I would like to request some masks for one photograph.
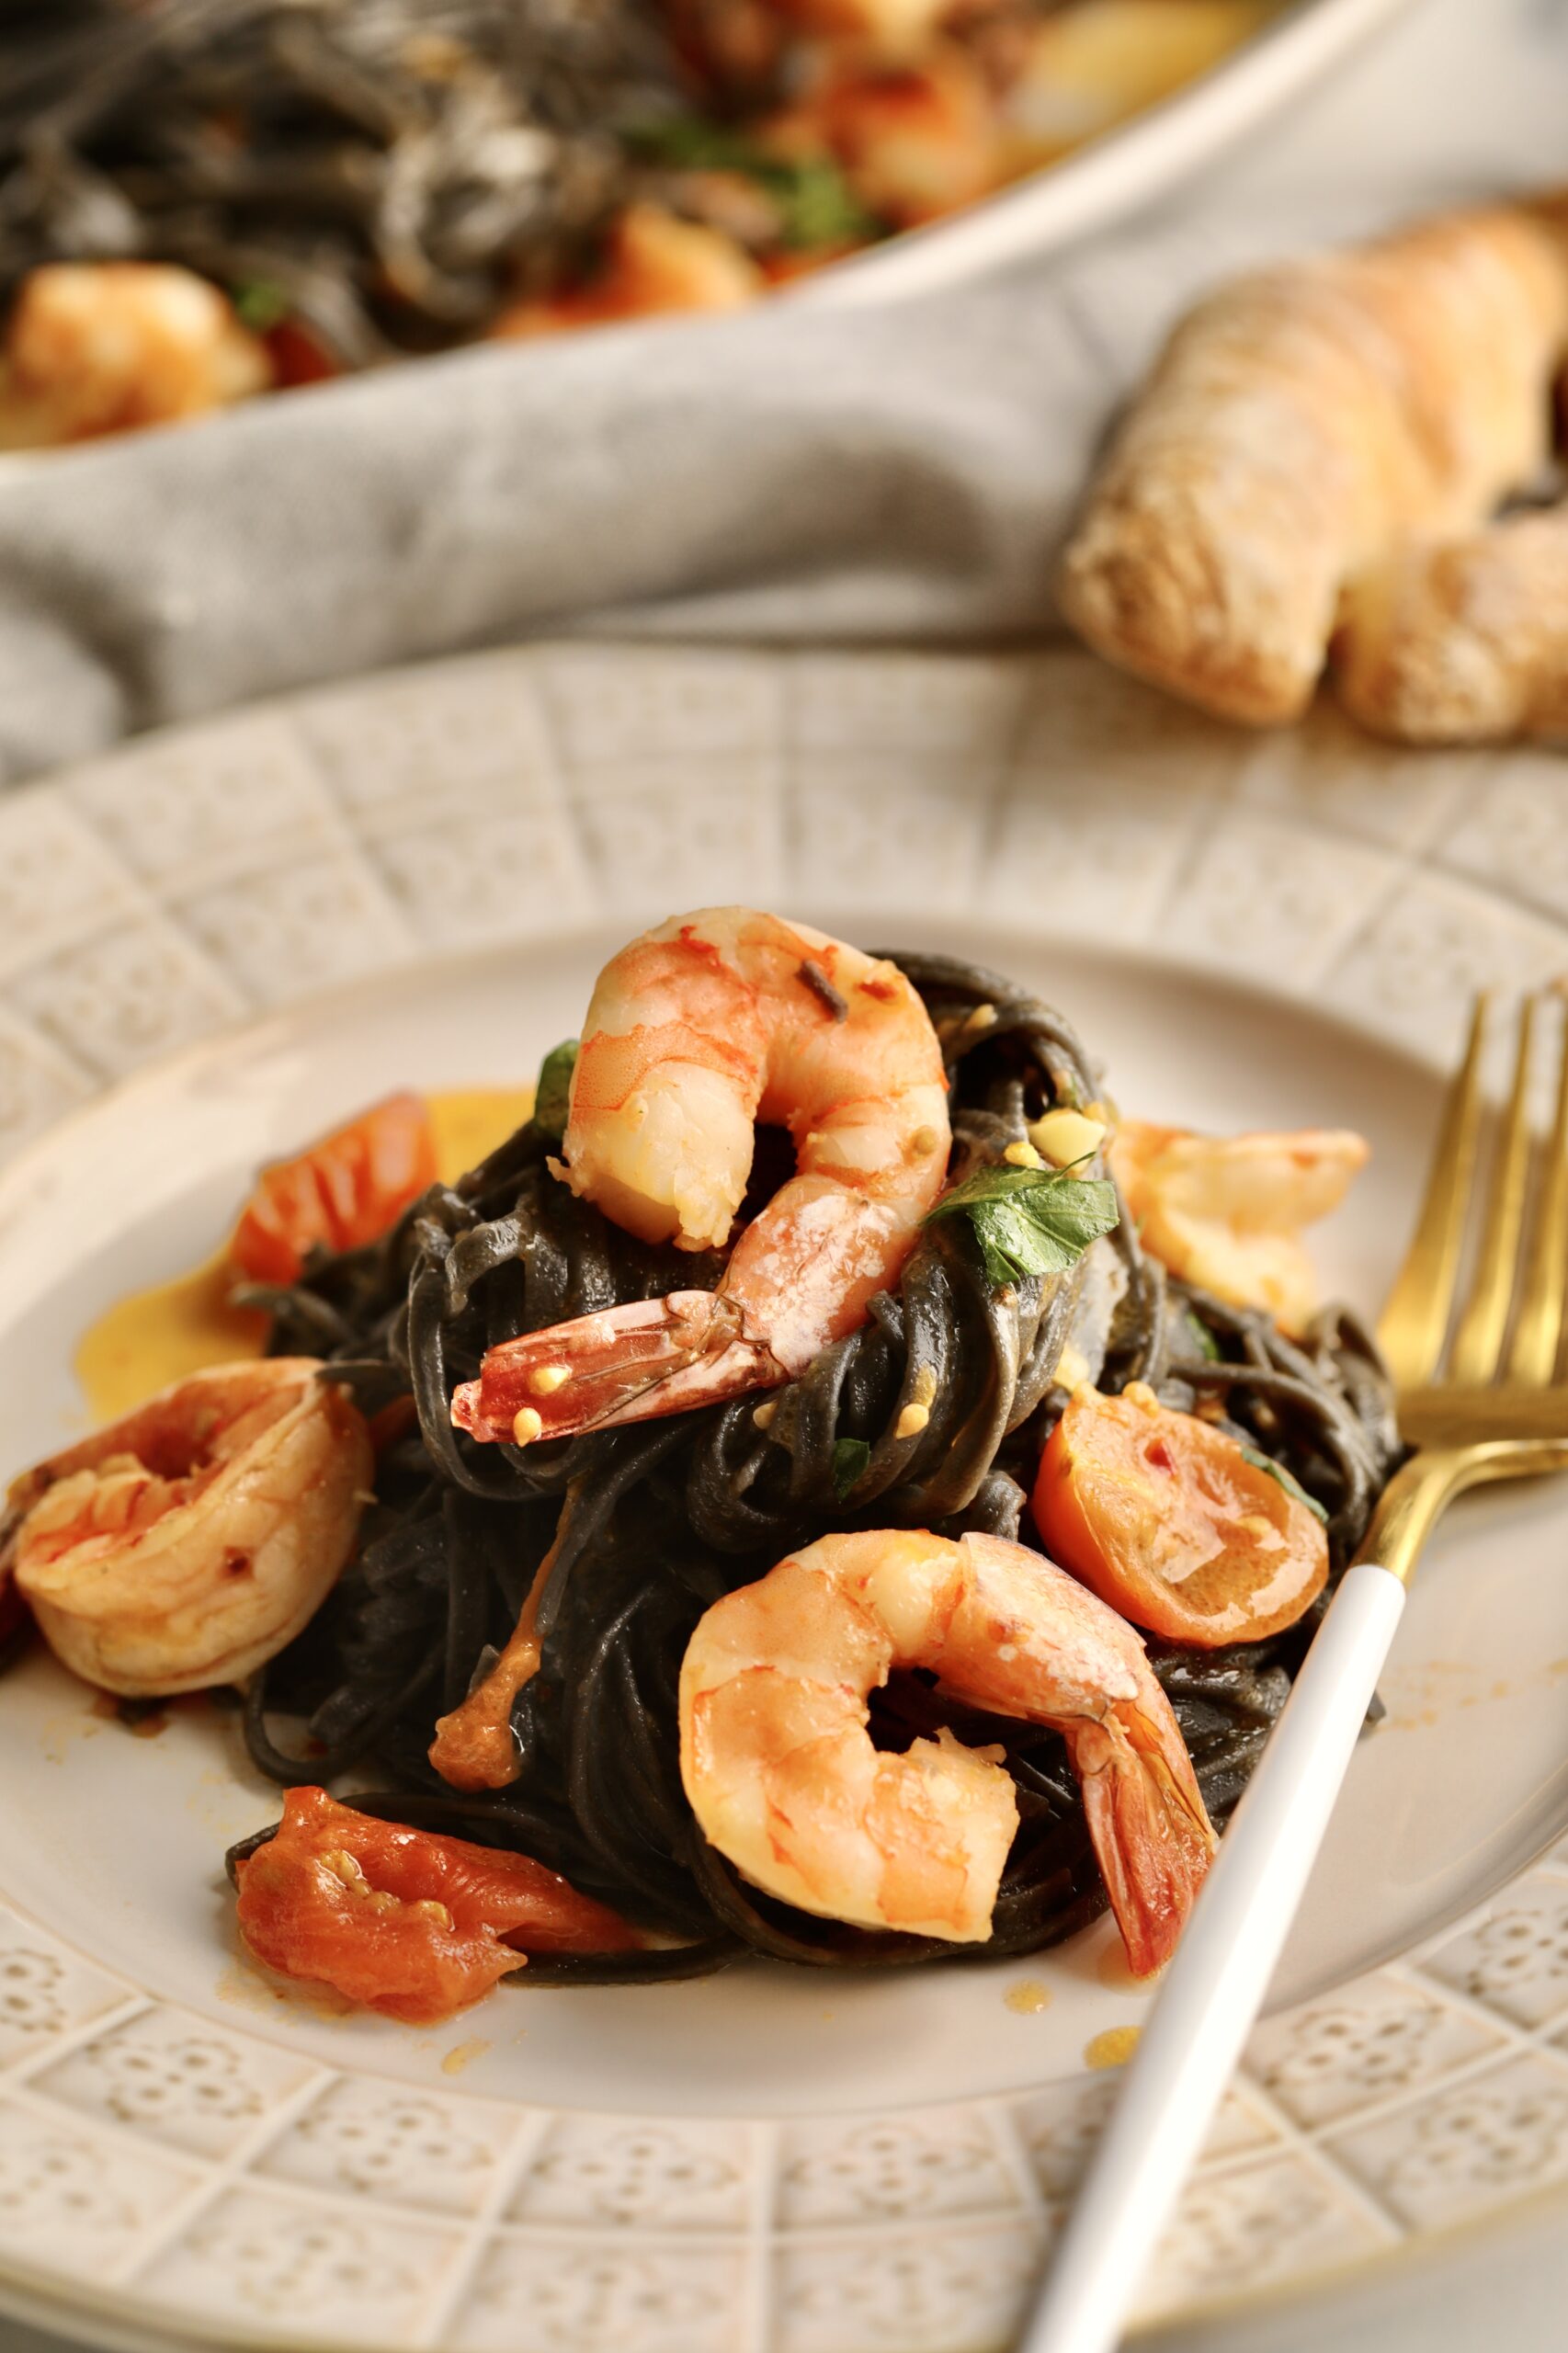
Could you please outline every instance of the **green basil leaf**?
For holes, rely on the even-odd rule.
[[[996,1163],[977,1170],[940,1200],[926,1220],[952,1214],[968,1215],[980,1244],[988,1277],[998,1287],[1028,1277],[1058,1275],[1068,1270],[1093,1242],[1116,1229],[1120,1214],[1114,1186],[1108,1180],[1078,1176],[1079,1163],[1060,1170],[1025,1168]]]
[[[783,242],[789,248],[805,251],[822,247],[866,243],[880,234],[878,223],[857,199],[838,165],[826,157],[805,159],[789,168],[787,180],[782,173],[774,190],[781,207]]]
[[[563,1138],[567,1122],[571,1083],[578,1054],[578,1041],[571,1039],[556,1046],[543,1059],[539,1076],[533,1117],[536,1127],[557,1142]]]
[[[283,289],[268,279],[257,278],[240,283],[232,290],[231,298],[233,308],[242,324],[256,334],[265,334],[279,324],[292,307],[290,297]]]
[[[870,1444],[863,1439],[848,1438],[835,1440],[832,1454],[832,1473],[836,1497],[841,1502],[845,1501],[869,1464],[871,1451]]]
[[[1326,1527],[1329,1517],[1327,1510],[1317,1499],[1311,1495],[1285,1465],[1257,1449],[1244,1444],[1241,1449],[1244,1459],[1253,1467],[1264,1471],[1297,1500],[1303,1505]]]
[[[856,198],[839,165],[828,154],[794,158],[778,155],[742,131],[696,118],[674,117],[632,126],[625,136],[633,152],[652,163],[677,170],[728,172],[751,179],[778,207],[780,242],[789,249],[809,250],[825,245],[864,243],[881,235],[881,225]]]

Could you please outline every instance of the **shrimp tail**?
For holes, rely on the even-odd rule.
[[[451,1401],[451,1422],[481,1441],[530,1442],[679,1412],[785,1381],[788,1373],[767,1347],[749,1335],[740,1303],[721,1295],[687,1290],[652,1301],[630,1302],[500,1343],[485,1354],[478,1379],[459,1385]]]
[[[1115,1710],[1102,1721],[1074,1726],[1067,1735],[1073,1765],[1083,1789],[1088,1829],[1132,1974],[1151,1976],[1171,1957],[1208,1870],[1216,1843],[1184,1748],[1178,1760],[1157,1737],[1155,1728],[1134,1709],[1131,1727]]]

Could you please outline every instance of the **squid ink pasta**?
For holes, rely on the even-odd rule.
[[[1388,1384],[1361,1327],[1336,1310],[1287,1338],[1262,1307],[1232,1304],[1159,1262],[1127,1213],[1060,1266],[999,1277],[979,1221],[927,1214],[894,1280],[872,1288],[859,1320],[766,1388],[553,1437],[530,1404],[487,1433],[454,1425],[454,1398],[480,1394],[515,1343],[677,1297],[688,1320],[721,1311],[726,1255],[640,1237],[562,1176],[562,1131],[541,1110],[458,1183],[430,1185],[380,1240],[312,1257],[297,1280],[251,1291],[271,1313],[274,1355],[319,1358],[382,1432],[375,1494],[351,1561],[303,1631],[249,1677],[243,1721],[255,1764],[280,1785],[343,1779],[358,1812],[531,1859],[633,1926],[639,1941],[613,1953],[531,1951],[526,1983],[620,1982],[707,1972],[747,1952],[818,1968],[1028,1954],[1072,1934],[1106,1908],[1108,1891],[1072,1738],[921,1666],[871,1680],[869,1736],[879,1756],[949,1756],[953,1741],[1002,1763],[1016,1814],[987,1935],[967,1942],[826,1915],[758,1885],[699,1824],[682,1774],[682,1673],[697,1628],[804,1548],[882,1529],[1043,1548],[1028,1503],[1043,1452],[1079,1394],[1179,1415],[1208,1442],[1226,1441],[1324,1530],[1327,1580],[1293,1620],[1261,1638],[1199,1645],[1151,1631],[1145,1647],[1211,1822],[1224,1822],[1277,1719],[1331,1587],[1351,1558],[1399,1452]],[[1104,1082],[1072,1029],[1053,1010],[992,971],[944,957],[894,952],[938,1043],[951,1122],[949,1192],[1029,1169],[1041,1120],[1098,1105]],[[438,1728],[501,1679],[504,1777],[460,1788],[430,1760]],[[764,1125],[740,1219],[743,1234],[790,1170],[787,1141]],[[521,1621],[528,1625],[533,1671],[505,1686]],[[544,1408],[563,1369],[540,1361],[528,1376]],[[1081,1173],[1106,1181],[1097,1148]]]

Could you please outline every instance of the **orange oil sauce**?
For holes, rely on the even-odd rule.
[[[1107,2029],[1094,2036],[1085,2047],[1084,2059],[1088,2068],[1098,2071],[1121,2067],[1131,2060],[1140,2040],[1142,2029],[1133,2024]]]
[[[74,1373],[95,1424],[116,1419],[161,1389],[209,1365],[262,1355],[268,1321],[261,1313],[235,1308],[229,1302],[235,1279],[224,1249],[187,1273],[130,1294],[108,1309],[85,1332],[74,1355]],[[427,1098],[441,1177],[451,1182],[502,1142],[531,1112],[534,1089],[473,1088],[430,1094]]]

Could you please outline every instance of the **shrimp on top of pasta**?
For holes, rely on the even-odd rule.
[[[691,1253],[726,1246],[745,1193],[758,1121],[786,1128],[795,1147],[797,1168],[734,1241],[719,1287],[609,1309],[504,1344],[487,1354],[479,1381],[457,1390],[453,1418],[479,1439],[511,1436],[517,1443],[680,1410],[786,1380],[862,1321],[870,1297],[892,1284],[945,1181],[950,1139],[940,1048],[925,1006],[899,970],[808,927],[729,907],[670,920],[620,951],[598,977],[574,1069],[558,1176],[631,1234]]]

